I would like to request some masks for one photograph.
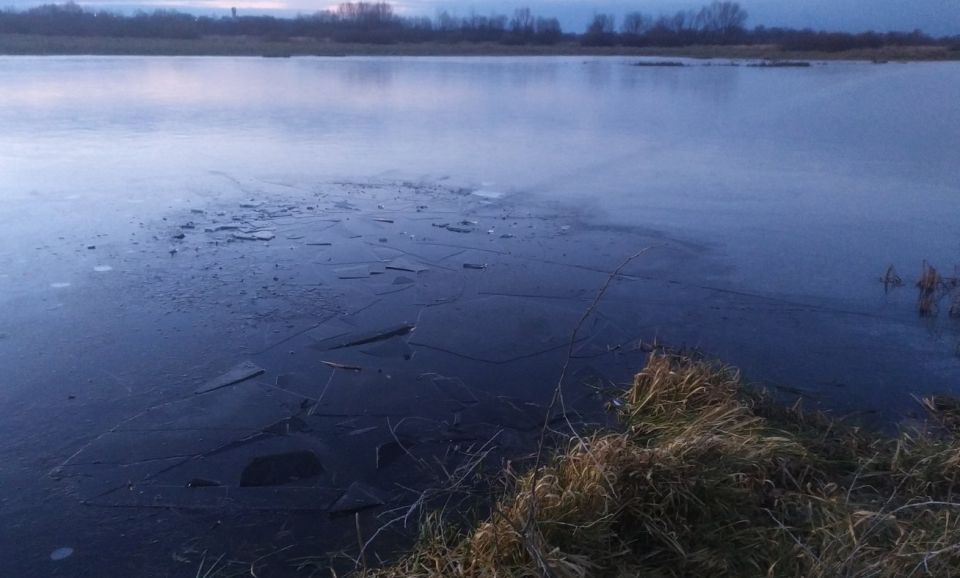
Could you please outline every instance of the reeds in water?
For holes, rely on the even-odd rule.
[[[921,317],[932,317],[936,315],[938,311],[939,294],[941,283],[941,278],[937,270],[924,260],[921,276],[916,284],[919,290],[918,301],[918,312]]]

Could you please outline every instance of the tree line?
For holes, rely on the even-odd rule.
[[[281,41],[296,38],[312,38],[338,42],[386,43],[411,42],[489,42],[509,44],[555,44],[561,42],[576,42],[590,46],[685,46],[703,44],[776,44],[791,50],[839,51],[857,48],[874,48],[891,45],[910,46],[950,43],[960,49],[960,37],[935,39],[920,31],[858,34],[762,27],[747,29],[748,14],[737,2],[715,1],[701,9],[656,16],[638,11],[628,13],[619,21],[611,14],[597,13],[587,24],[585,32],[577,34],[564,31],[556,18],[535,15],[529,8],[518,8],[510,15],[479,15],[457,16],[443,10],[435,18],[398,15],[388,2],[345,2],[335,8],[289,18],[238,15],[236,9],[221,17],[202,16],[164,9],[127,15],[105,10],[88,10],[74,3],[44,5],[24,10],[7,9],[0,12],[0,33],[70,36],[130,37],[191,39],[206,36],[251,36]]]

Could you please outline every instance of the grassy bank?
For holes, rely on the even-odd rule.
[[[210,56],[521,56],[587,56],[610,55],[670,57],[794,60],[840,60],[913,61],[960,60],[960,51],[941,46],[891,47],[832,52],[785,51],[775,45],[694,46],[670,48],[610,46],[583,46],[578,43],[563,43],[552,45],[514,45],[481,42],[465,43],[440,43],[434,42],[383,44],[341,43],[305,38],[272,41],[256,37],[228,36],[212,36],[190,39],[111,37],[53,36],[17,34],[0,34],[0,55],[133,55]]]
[[[895,437],[878,436],[795,408],[783,408],[744,388],[735,372],[717,365],[656,353],[628,390],[614,404],[622,428],[574,440],[548,464],[513,477],[488,518],[472,528],[454,529],[431,517],[423,521],[418,546],[391,567],[357,572],[365,578],[428,577],[747,576],[796,577],[881,576],[960,576],[960,468],[960,445],[951,430],[949,399],[925,400],[935,425]]]

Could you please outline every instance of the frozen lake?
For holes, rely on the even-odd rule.
[[[602,401],[585,384],[616,385],[641,364],[646,343],[696,348],[741,367],[748,378],[843,413],[858,412],[889,423],[915,410],[910,393],[958,392],[960,320],[948,318],[949,294],[936,318],[918,319],[914,283],[925,260],[952,277],[960,263],[960,63],[833,63],[802,68],[755,68],[744,63],[689,61],[682,67],[639,67],[624,58],[240,58],[0,57],[0,408],[1,549],[16,575],[103,575],[105,568],[192,575],[201,551],[237,553],[252,542],[315,552],[341,546],[329,537],[353,534],[353,516],[315,523],[316,511],[350,510],[342,499],[362,483],[371,528],[378,509],[405,503],[395,486],[425,484],[391,444],[400,440],[426,457],[497,435],[503,456],[523,452],[565,357],[571,330],[611,272],[638,250],[653,247],[626,267],[575,341],[572,389],[587,422]],[[296,482],[245,484],[252,461],[295,451],[319,457]],[[258,369],[237,386],[216,379],[242,362]],[[905,284],[888,292],[880,279],[892,264]]]

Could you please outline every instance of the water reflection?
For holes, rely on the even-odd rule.
[[[952,232],[923,237],[913,225],[925,222],[926,230],[951,231],[948,215],[960,212],[960,171],[953,154],[960,146],[960,66],[953,64],[892,65],[838,64],[800,69],[756,69],[727,66],[664,68],[630,66],[632,59],[536,58],[305,58],[301,59],[129,58],[74,58],[0,59],[0,163],[0,195],[10,199],[28,190],[62,190],[69,175],[71,186],[106,199],[123,192],[132,178],[147,183],[169,182],[163,195],[171,195],[215,169],[246,178],[287,173],[354,179],[382,175],[449,175],[465,183],[489,183],[500,189],[596,203],[594,218],[637,223],[722,244],[733,261],[758,267],[742,279],[770,291],[861,299],[865,293],[840,291],[831,280],[852,272],[864,279],[890,262],[908,264],[949,255],[956,243]],[[772,272],[784,253],[803,263],[796,275]],[[886,240],[891,230],[902,242],[892,247]],[[841,248],[831,247],[837,237],[846,240]],[[828,263],[812,255],[833,254]]]

